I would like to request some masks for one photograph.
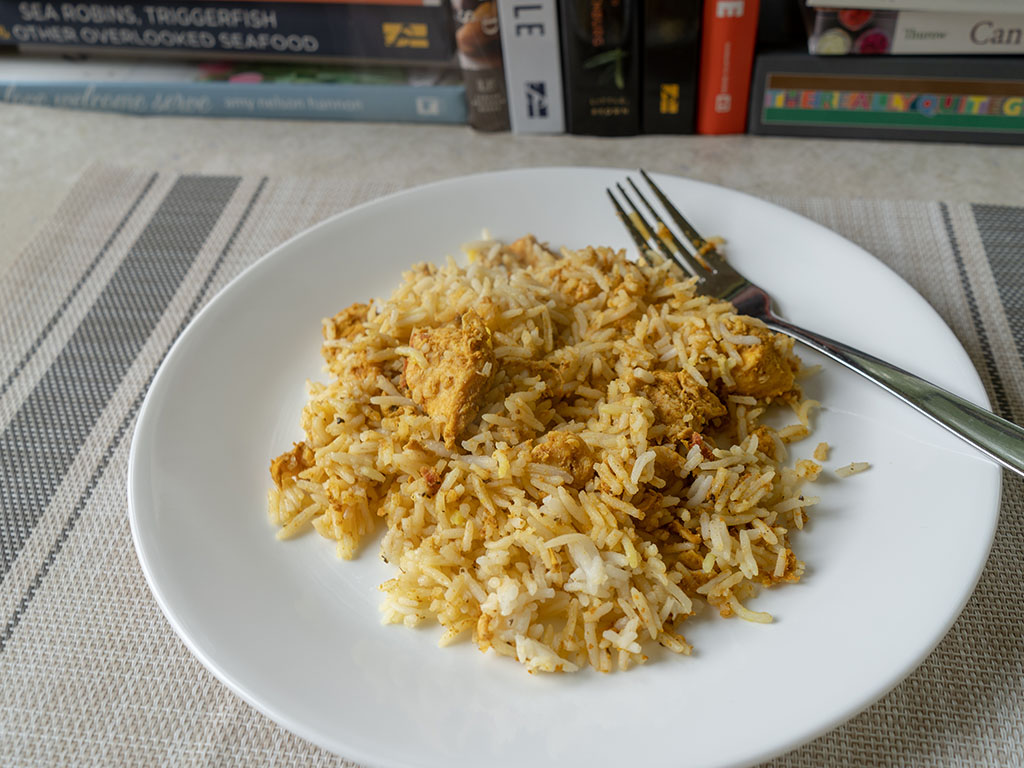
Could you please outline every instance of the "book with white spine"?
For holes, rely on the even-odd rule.
[[[987,55],[1019,55],[1024,53],[1024,12],[1013,14],[957,12],[892,11],[845,8],[815,9],[808,42],[808,51],[819,55],[878,54],[911,55],[956,54]]]
[[[556,0],[501,0],[497,3],[512,132],[518,133],[543,133],[556,134],[565,132],[562,67]]]
[[[806,0],[806,5],[812,8],[833,8],[840,7],[854,9],[881,10],[905,10],[943,12],[989,13],[1004,12],[1008,13],[1024,11],[1024,2],[1020,0],[843,0],[839,3],[834,0]]]

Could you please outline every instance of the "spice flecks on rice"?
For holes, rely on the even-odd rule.
[[[788,466],[786,445],[809,434],[811,401],[802,399],[792,339],[771,333],[756,320],[736,315],[730,304],[696,294],[693,280],[679,280],[668,265],[649,267],[603,247],[553,253],[529,236],[508,245],[488,239],[471,244],[469,265],[416,266],[388,301],[354,305],[325,321],[323,351],[332,380],[313,384],[301,419],[306,438],[273,462],[268,514],[284,539],[312,526],[347,559],[385,522],[381,556],[398,570],[382,587],[384,621],[412,626],[434,619],[445,628],[442,645],[466,637],[535,671],[573,671],[587,665],[606,672],[646,661],[645,645],[655,643],[681,654],[692,650],[678,629],[700,602],[759,623],[771,618],[744,605],[760,587],[799,580],[804,570],[788,540],[817,499],[801,490],[821,469],[808,459]],[[792,408],[798,423],[777,431],[762,423],[766,410],[777,402]]]

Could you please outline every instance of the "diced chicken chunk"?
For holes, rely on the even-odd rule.
[[[744,329],[744,333],[756,336],[761,339],[760,343],[743,347],[738,350],[743,362],[732,369],[731,374],[735,382],[734,392],[760,399],[770,399],[786,393],[793,389],[795,378],[795,371],[792,364],[774,344],[774,334],[765,329],[753,327]]]
[[[639,382],[638,393],[650,400],[654,408],[656,420],[667,427],[666,436],[671,441],[686,440],[694,432],[701,432],[706,424],[726,414],[727,410],[715,394],[695,381],[685,372],[674,373],[656,370],[653,383]]]
[[[436,494],[442,482],[441,476],[439,475],[434,467],[423,467],[419,470],[420,476],[426,481],[428,495],[432,496]]]
[[[777,445],[771,429],[765,425],[761,425],[754,430],[751,434],[755,435],[758,439],[757,450],[765,454],[770,460],[775,461],[780,458],[777,454]]]
[[[315,459],[313,451],[303,442],[293,443],[293,449],[282,454],[270,463],[270,473],[275,484],[279,488],[283,488],[285,480],[294,478],[297,474],[313,465]]]
[[[322,354],[332,372],[340,378],[349,377],[357,379],[375,378],[381,371],[380,365],[367,359],[366,351],[361,350],[351,351],[347,345],[334,343],[341,340],[354,341],[363,330],[370,304],[356,302],[333,317],[324,320],[322,330],[325,342],[322,348]]]
[[[537,243],[536,239],[531,233],[516,240],[507,246],[507,250],[515,255],[524,266],[535,266],[537,262],[536,256],[534,252],[534,248]]]
[[[329,341],[341,339],[354,340],[362,330],[369,310],[369,304],[363,303],[355,303],[338,313],[332,318],[325,320],[323,327],[324,338]]]
[[[449,448],[453,448],[459,436],[479,412],[481,397],[489,386],[495,367],[495,359],[490,331],[478,315],[471,311],[463,314],[458,324],[435,329],[425,328],[415,329],[410,338],[410,345],[424,355],[428,366],[424,368],[414,359],[409,357],[405,370],[405,381],[412,397],[441,428],[442,437]]]
[[[572,486],[577,489],[582,489],[593,475],[594,460],[589,446],[577,435],[561,430],[549,431],[541,441],[531,449],[531,458],[535,462],[554,466],[572,475]]]
[[[365,350],[359,349],[358,351],[350,353],[340,360],[340,368],[344,373],[341,375],[347,375],[354,379],[362,380],[367,379],[375,380],[377,376],[383,372],[382,366],[378,363],[369,360]]]
[[[513,254],[519,264],[532,268],[553,263],[557,256],[551,252],[545,243],[541,243],[531,234],[527,234],[508,245],[505,250]]]
[[[556,287],[570,304],[576,304],[590,299],[598,295],[602,290],[597,281],[587,276],[571,272],[567,274],[565,268],[559,267],[553,274]]]

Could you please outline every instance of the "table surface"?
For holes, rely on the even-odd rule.
[[[376,179],[411,185],[468,173],[517,167],[561,165],[639,167],[687,176],[761,195],[926,199],[1024,205],[1024,155],[1018,147],[943,143],[862,141],[742,136],[658,136],[608,139],[593,137],[486,134],[461,126],[185,118],[156,118],[90,113],[0,104],[0,274],[49,218],[81,172],[94,162],[189,172]]]
[[[272,725],[204,670],[172,634],[143,581],[127,529],[125,493],[130,427],[151,377],[174,337],[198,307],[251,261],[319,218],[395,188],[478,171],[542,165],[640,166],[709,181],[775,199],[859,243],[903,276],[936,308],[964,344],[999,413],[1024,424],[1024,284],[1016,244],[1024,240],[1024,157],[1018,147],[745,137],[639,137],[627,139],[487,135],[452,127],[126,117],[0,105],[0,360],[6,380],[0,391],[0,466],[0,497],[19,499],[0,534],[2,555],[15,556],[0,599],[0,615],[11,618],[0,634],[0,734],[0,761],[12,764],[159,764],[171,760],[201,764],[350,765]],[[1024,543],[1024,483],[1008,475],[993,553],[972,600],[940,645],[908,679],[854,720],[770,764],[774,768],[874,765],[884,768],[1024,765],[1024,642],[1018,630],[1024,598],[1019,555]],[[233,179],[189,179],[187,200],[209,210],[199,186],[226,206],[214,234],[197,247],[192,226],[167,227],[181,201],[169,193],[181,180],[175,172],[232,175]],[[177,249],[176,272],[156,268],[135,246],[158,219]],[[22,262],[14,258],[41,231]],[[54,214],[67,193],[72,193],[61,217]]]

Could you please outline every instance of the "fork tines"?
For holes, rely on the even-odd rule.
[[[618,215],[644,258],[653,264],[652,252],[676,262],[686,273],[703,280],[719,271],[723,263],[713,246],[698,233],[644,170],[640,169],[640,174],[668,215],[669,219],[678,227],[689,247],[673,231],[630,177],[626,180],[634,195],[648,212],[654,223],[649,222],[622,184],[616,184],[616,188],[624,203],[620,203],[612,189],[606,189]]]

